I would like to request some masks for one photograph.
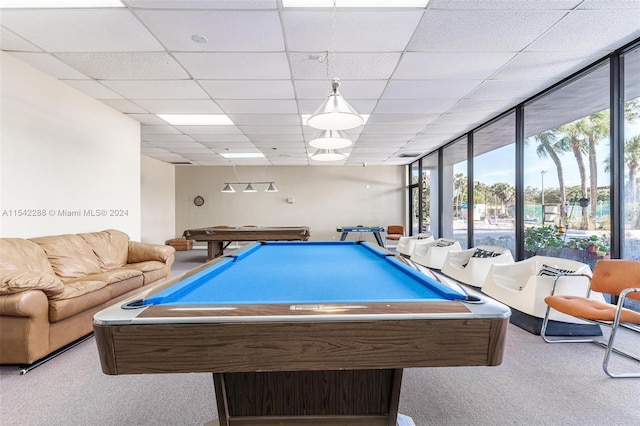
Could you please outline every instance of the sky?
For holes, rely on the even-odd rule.
[[[513,145],[509,145],[476,158],[474,165],[474,179],[490,186],[495,183],[505,182],[515,186],[515,149]],[[525,147],[524,178],[524,186],[542,188],[542,171],[547,171],[544,175],[544,188],[555,188],[559,186],[555,164],[548,158],[539,158],[536,153],[536,143],[527,143]],[[560,156],[562,162],[566,186],[580,185],[579,173],[573,153],[566,153]],[[605,170],[604,160],[609,156],[609,144],[608,140],[598,145],[597,156],[599,166],[598,171],[598,185],[609,186],[609,177]],[[625,138],[640,135],[640,122],[633,125],[625,124]],[[454,167],[455,173],[466,173],[466,163]],[[510,168],[507,170],[501,169],[500,164]],[[588,172],[588,160],[585,156],[585,164]]]

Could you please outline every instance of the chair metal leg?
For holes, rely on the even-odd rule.
[[[547,305],[547,308],[541,329],[541,336],[544,341],[548,343],[592,343],[605,348],[605,353],[602,366],[606,375],[612,378],[640,378],[640,372],[636,373],[614,373],[610,371],[609,366],[612,352],[632,360],[640,362],[640,357],[634,355],[624,351],[615,348],[614,344],[618,329],[621,325],[620,320],[621,309],[616,313],[616,317],[612,323],[592,322],[596,324],[610,326],[611,332],[607,343],[596,339],[581,339],[577,338],[565,339],[550,339],[546,334],[546,330],[549,319],[551,307]],[[626,327],[637,332],[640,330],[634,327]]]
[[[602,342],[595,339],[581,339],[577,338],[565,339],[559,338],[555,339],[551,339],[546,335],[546,331],[548,324],[550,315],[551,307],[547,305],[547,307],[541,328],[540,335],[543,340],[548,343],[595,343],[604,346],[606,345]]]
[[[640,362],[640,357],[628,353],[615,348],[614,343],[620,324],[620,318],[622,310],[620,305],[613,322],[611,325],[611,332],[608,344],[607,343],[603,364],[603,370],[609,377],[616,378],[640,378],[640,372],[636,373],[612,373],[609,369],[609,361],[610,361],[612,352],[613,352],[633,360]],[[617,302],[622,306],[623,300]],[[634,326],[631,330],[638,331]]]

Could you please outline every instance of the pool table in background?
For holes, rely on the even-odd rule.
[[[366,226],[359,225],[355,226],[337,226],[336,231],[341,233],[340,241],[345,241],[349,233],[372,233],[374,236],[379,246],[384,247],[384,242],[382,238],[381,233],[386,231],[384,227],[380,226]]]
[[[211,227],[185,230],[182,236],[188,240],[194,240],[200,242],[207,242],[208,253],[207,254],[207,261],[222,256],[225,248],[234,241],[307,241],[310,237],[310,228],[306,226],[274,227],[244,226],[239,227],[221,226]]]
[[[396,425],[403,369],[408,367],[495,366],[501,363],[510,311],[507,307],[484,297],[451,288],[416,270],[385,250],[365,242],[267,242],[252,245],[230,256],[218,258],[178,277],[139,294],[136,298],[101,311],[94,318],[94,329],[103,371],[110,375],[203,372],[213,372],[220,425]]]

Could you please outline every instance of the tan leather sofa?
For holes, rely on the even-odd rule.
[[[98,232],[39,237],[30,239],[0,238],[0,364],[31,364],[74,341],[92,332],[92,318],[96,312],[139,291],[145,286],[169,277],[176,250],[171,246],[150,244],[131,241],[126,233],[114,229]]]

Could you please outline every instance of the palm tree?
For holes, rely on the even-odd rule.
[[[586,138],[588,145],[590,179],[589,184],[592,201],[591,206],[591,216],[595,222],[597,210],[597,185],[598,167],[596,155],[596,147],[598,143],[608,137],[609,133],[609,125],[610,117],[608,109],[591,115],[582,119],[578,122],[578,126],[582,131]]]
[[[454,195],[455,199],[454,200],[455,204],[456,214],[459,214],[459,208],[463,200],[464,200],[467,187],[467,180],[466,176],[462,173],[458,173],[454,175]]]
[[[640,168],[640,135],[638,135],[625,141],[624,156],[624,160],[628,170],[628,179],[626,195],[626,201],[631,207],[630,218],[633,229],[640,229],[640,209],[638,209],[638,186],[637,182],[638,176],[638,171]]]
[[[566,193],[563,166],[558,154],[569,151],[568,140],[565,138],[559,138],[557,132],[550,130],[536,135],[535,134],[534,139],[538,144],[536,148],[536,153],[539,158],[549,158],[553,161],[556,168],[559,185],[560,196],[561,200],[566,200]],[[564,217],[565,212],[561,210],[561,217]]]
[[[565,136],[566,140],[577,162],[581,185],[581,198],[587,198],[587,183],[586,168],[584,159],[584,155],[588,153],[588,143],[585,142],[586,138],[583,127],[580,124],[581,119],[576,121],[559,126],[558,130],[562,132]],[[588,229],[588,211],[587,207],[582,207],[582,217],[580,229]]]

